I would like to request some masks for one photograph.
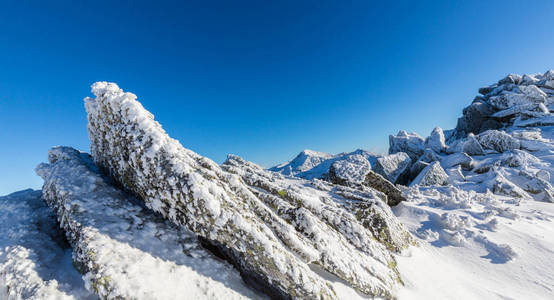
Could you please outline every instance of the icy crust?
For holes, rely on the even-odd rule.
[[[147,111],[136,100],[136,95],[125,93],[113,83],[99,82],[91,86],[96,98],[85,98],[92,155],[96,163],[108,172],[122,185],[140,196],[147,206],[178,225],[182,225],[203,237],[227,249],[234,263],[249,280],[253,281],[274,297],[293,298],[332,299],[337,297],[331,285],[310,269],[304,260],[293,253],[263,219],[259,211],[264,205],[237,176],[223,171],[212,161],[184,148],[175,140],[171,139]],[[269,209],[263,210],[271,215]]]
[[[40,191],[24,190],[0,198],[0,299],[34,299],[38,300],[47,299],[97,299],[94,295],[88,292],[80,275],[71,265],[71,259],[69,245],[64,241],[62,233],[58,231],[55,216],[42,200]]]
[[[83,275],[87,289],[103,299],[231,299],[258,298],[242,282],[240,275],[232,266],[217,259],[201,247],[194,234],[187,230],[175,226],[132,202],[132,198],[112,186],[96,172],[90,157],[71,148],[59,147],[49,151],[49,164],[42,164],[37,167],[37,173],[44,179],[43,196],[48,205],[53,208],[73,250],[74,264]]]

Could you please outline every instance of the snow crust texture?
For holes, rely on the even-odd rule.
[[[305,187],[305,183],[287,184],[261,193],[253,188],[254,184],[235,172],[224,171],[212,161],[184,148],[175,140],[171,139],[147,111],[136,100],[136,95],[124,92],[113,83],[99,82],[91,87],[96,97],[85,99],[92,156],[96,164],[115,179],[126,189],[136,193],[145,205],[179,226],[183,226],[219,247],[248,280],[260,286],[272,296],[286,298],[335,299],[337,294],[332,284],[312,268],[313,264],[346,282],[360,292],[371,295],[393,298],[393,291],[400,281],[390,250],[396,251],[409,245],[410,236],[395,219],[378,192],[369,189],[363,196],[356,190],[347,190],[339,192],[356,200],[348,202],[345,198]],[[356,214],[349,212],[350,206],[358,206]],[[267,201],[275,201],[273,207]],[[338,205],[335,201],[348,203]]]

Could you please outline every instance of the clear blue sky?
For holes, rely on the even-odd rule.
[[[47,150],[53,145],[67,145],[88,151],[89,145],[82,99],[90,94],[90,84],[100,80],[117,82],[124,90],[134,92],[170,134],[186,147],[220,162],[231,152],[267,167],[289,159],[305,148],[334,153],[361,148],[383,152],[388,148],[388,135],[402,129],[427,135],[434,126],[453,128],[463,107],[469,104],[480,86],[491,83],[511,72],[523,73],[542,72],[554,67],[554,6],[552,1],[409,1],[352,1],[200,1],[196,3],[119,1],[112,3],[98,1],[76,4],[65,2],[1,1],[0,10],[0,194],[41,185],[41,179],[34,174],[34,166],[46,159]]]

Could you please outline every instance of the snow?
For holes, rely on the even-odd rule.
[[[397,257],[402,278],[406,285],[398,294],[398,299],[551,299],[554,288],[554,251],[554,208],[551,204],[529,200],[521,201],[511,205],[511,198],[490,194],[481,194],[461,191],[451,187],[439,188],[428,188],[415,189],[406,194],[411,195],[410,200],[400,204],[393,210],[400,219],[419,240],[420,247],[413,247]],[[446,197],[445,193],[450,193],[451,197]]]
[[[71,250],[62,237],[62,233],[58,231],[55,216],[42,200],[40,191],[26,190],[0,197],[0,299],[97,299],[97,297],[86,290],[84,282],[79,274],[72,266]]]

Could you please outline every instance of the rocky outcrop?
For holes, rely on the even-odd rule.
[[[479,89],[482,96],[477,96],[471,105],[465,108],[463,112],[463,116],[459,119],[456,129],[456,136],[459,138],[463,137],[470,133],[478,134],[487,130],[496,129],[513,125],[520,126],[528,126],[527,123],[538,124],[550,114],[548,106],[553,103],[554,90],[552,87],[554,71],[550,70],[542,74],[532,74],[523,75],[511,74],[500,80],[495,84]]]
[[[409,236],[380,197],[380,193],[368,188],[363,191],[341,186],[330,186],[317,180],[309,192],[301,192],[309,184],[305,182],[291,184],[287,179],[276,185],[274,176],[283,176],[253,166],[237,158],[229,159],[222,169],[212,161],[184,148],[175,140],[171,139],[153,118],[136,100],[136,95],[125,93],[115,84],[100,82],[93,85],[93,92],[97,97],[85,99],[88,116],[88,125],[92,155],[96,163],[126,189],[136,194],[147,206],[179,226],[184,226],[208,241],[226,255],[248,280],[254,283],[274,297],[333,299],[336,295],[331,283],[310,268],[310,264],[317,264],[326,271],[340,278],[362,293],[389,298],[393,297],[392,290],[400,280],[390,250],[399,250],[409,243]],[[313,193],[317,190],[320,196],[314,198]]]
[[[442,167],[441,167],[439,162],[434,162],[422,170],[418,176],[413,180],[410,186],[416,186],[414,185],[424,186],[443,185],[447,184],[448,180],[448,176]]]
[[[396,205],[402,201],[405,201],[401,191],[392,183],[380,175],[371,170],[369,163],[362,157],[354,158],[350,159],[335,162],[331,167],[329,171],[329,180],[333,183],[358,188],[361,186],[367,186],[385,194],[387,198],[387,203],[391,206]]]
[[[414,162],[423,154],[425,147],[425,140],[421,137],[415,133],[408,133],[402,130],[396,136],[390,135],[389,138],[389,154],[394,154],[399,152],[403,152],[407,154]]]
[[[498,152],[502,153],[509,150],[519,149],[521,146],[519,140],[506,133],[502,131],[494,130],[487,130],[477,136],[477,139],[481,145],[485,148],[494,150]]]
[[[35,171],[44,179],[42,195],[44,199],[56,214],[60,225],[72,247],[74,264],[82,274],[88,289],[98,295],[101,299],[171,299],[182,298],[184,294],[191,298],[204,298],[211,289],[211,299],[229,298],[234,299],[259,298],[241,282],[239,272],[206,251],[192,232],[174,225],[136,204],[134,199],[111,185],[108,181],[98,174],[90,156],[68,147],[57,147],[49,151],[49,163],[40,164]],[[203,274],[208,268],[212,274],[208,277]],[[153,278],[163,278],[162,282]]]
[[[411,165],[412,160],[406,153],[402,152],[397,152],[389,155],[377,158],[377,159],[372,169],[373,171],[382,176],[389,181],[393,183],[397,183],[399,181],[405,181],[407,176],[409,173],[409,169]]]
[[[430,135],[425,141],[425,148],[429,148],[437,153],[439,153],[445,151],[447,147],[445,143],[445,138],[443,130],[439,127],[435,127],[437,128],[434,128]]]

